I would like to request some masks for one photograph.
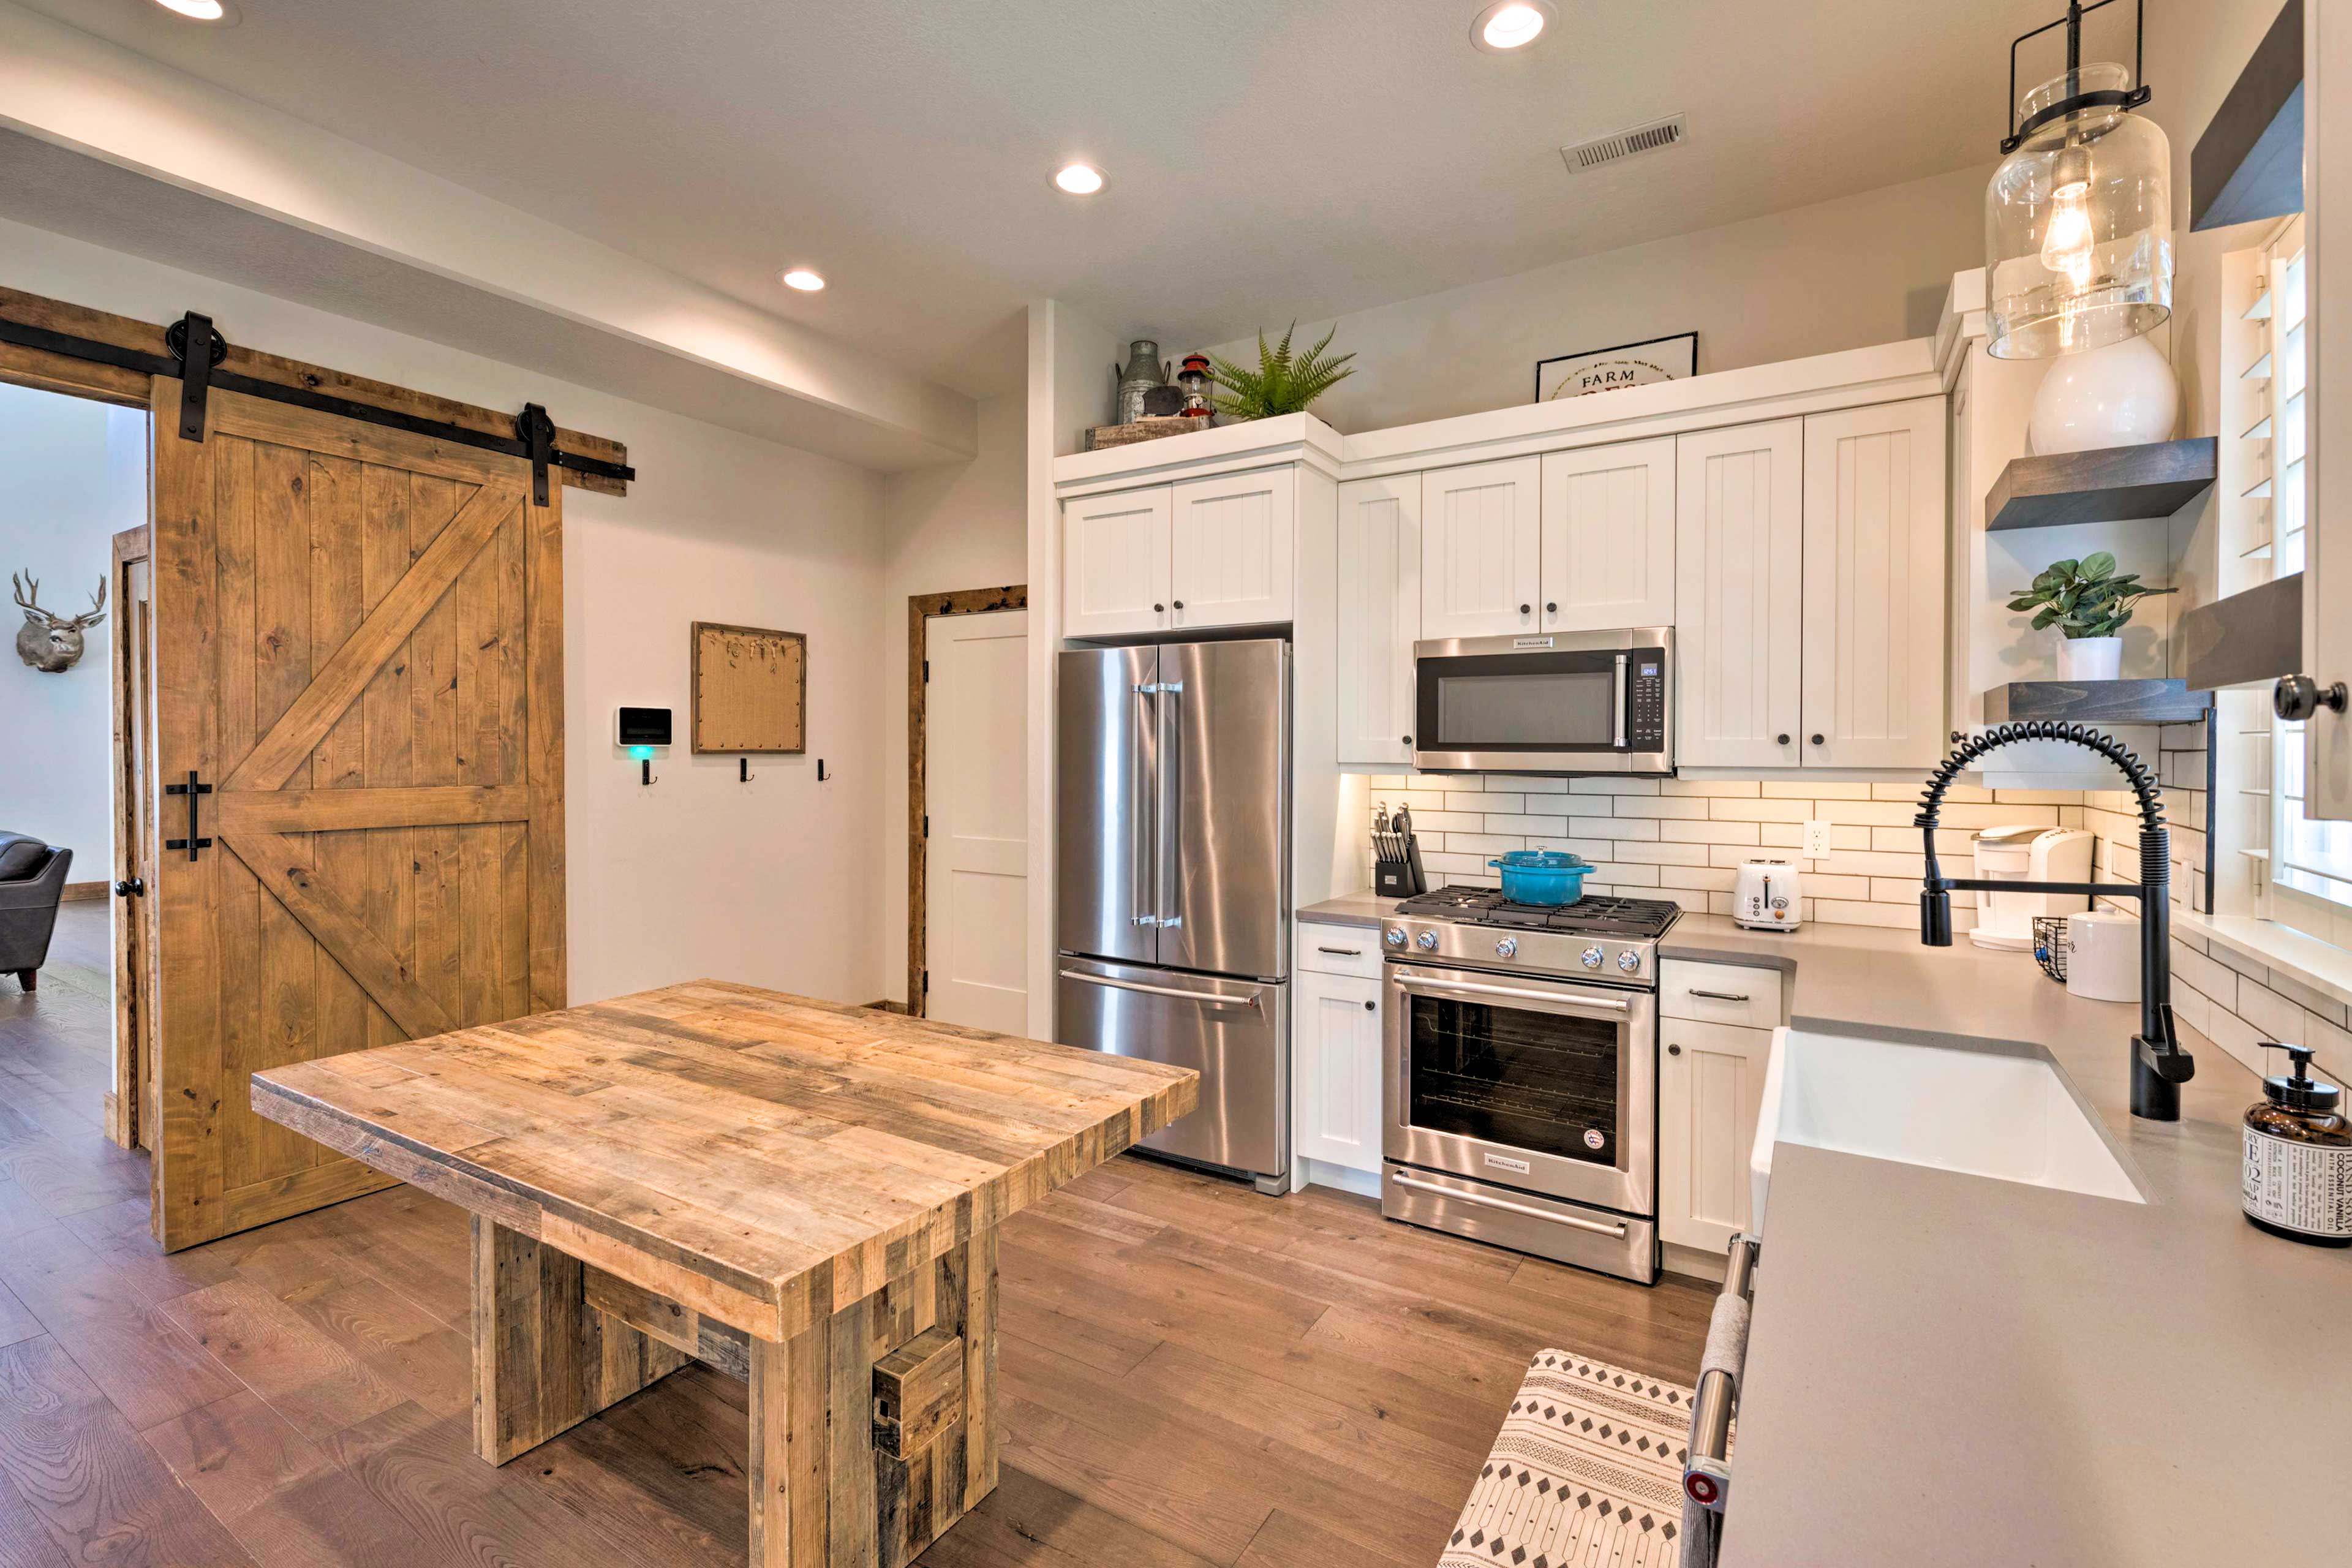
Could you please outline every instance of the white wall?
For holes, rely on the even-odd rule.
[[[1953,271],[1982,264],[1982,196],[1991,164],[1579,259],[1339,318],[1334,352],[1356,352],[1355,374],[1317,404],[1315,413],[1344,432],[1358,432],[1532,402],[1538,360],[1696,330],[1702,374],[1930,334]],[[1255,337],[1221,346],[1216,352],[1254,364]],[[1299,322],[1297,345],[1312,344],[1333,322]],[[1266,304],[1270,340],[1287,324],[1278,300]],[[1189,345],[1162,344],[1180,355]]]
[[[411,338],[15,224],[0,222],[0,283],[153,321],[204,309],[232,341],[501,409],[541,400],[562,424],[624,440],[641,476],[625,500],[566,489],[566,719],[572,997],[580,1001],[698,975],[716,975],[857,1002],[883,994],[869,935],[876,926],[886,735],[903,706],[881,671],[901,624],[875,611],[884,597],[877,514],[882,482],[860,469]],[[656,763],[651,790],[610,740],[614,705],[666,702],[687,715],[688,622],[699,618],[782,627],[809,635],[810,749],[807,757],[755,759],[753,784],[738,784],[733,757],[693,759],[683,743]],[[814,782],[817,757],[842,772],[840,784]]]
[[[111,534],[146,521],[144,414],[0,383],[0,570],[38,577],[40,606],[63,615],[81,615],[111,570]],[[71,882],[106,881],[110,873],[111,637],[117,608],[110,594],[105,620],[84,630],[86,654],[73,668],[59,675],[38,672],[19,661],[13,642],[26,617],[9,603],[0,650],[0,829],[31,834],[74,851]]]
[[[1009,393],[979,402],[979,455],[971,461],[892,476],[884,486],[880,505],[882,594],[877,613],[886,644],[879,670],[884,691],[897,706],[897,722],[887,724],[877,783],[882,796],[879,921],[875,938],[877,998],[906,1000],[908,736],[905,720],[908,669],[907,603],[913,595],[1022,584],[1026,577],[1025,393]],[[1020,750],[1019,739],[1008,737],[1007,744]]]

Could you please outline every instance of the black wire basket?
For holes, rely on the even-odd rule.
[[[2063,983],[2066,979],[2068,960],[2072,944],[2067,916],[2036,916],[2032,919],[2032,952],[2042,970],[2053,979]]]

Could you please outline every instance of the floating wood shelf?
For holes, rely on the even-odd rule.
[[[2288,0],[2195,143],[2191,156],[2191,229],[2200,231],[2303,211],[2304,111],[2303,0]]]
[[[2117,521],[2165,518],[2211,486],[2217,474],[2217,441],[2210,437],[2082,452],[2016,458],[2008,465],[1986,499],[1986,527],[1989,531]]]
[[[2186,611],[2178,624],[2187,674],[2201,687],[2213,688],[2264,682],[2294,672],[2302,667],[2303,575],[2297,573]]]
[[[1984,717],[1987,723],[2032,721],[2127,724],[2202,721],[2212,704],[2210,691],[2189,689],[2179,679],[2126,679],[2085,682],[2040,681],[2013,682],[1990,689],[1985,695]]]

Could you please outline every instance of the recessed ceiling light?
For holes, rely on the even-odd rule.
[[[1471,35],[1474,44],[1482,50],[1499,53],[1512,51],[1530,44],[1543,33],[1555,16],[1551,0],[1498,0],[1481,10],[1473,22]]]
[[[797,290],[812,292],[821,290],[825,287],[825,279],[819,274],[808,268],[793,268],[782,274],[782,281],[789,287]]]
[[[1097,193],[1105,186],[1105,178],[1097,169],[1085,163],[1071,163],[1056,172],[1052,180],[1055,187],[1067,194],[1082,195]]]
[[[234,25],[238,19],[237,14],[230,0],[155,0],[158,5],[185,19],[218,25]]]

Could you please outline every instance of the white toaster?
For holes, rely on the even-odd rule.
[[[1733,900],[1732,918],[1740,925],[1759,929],[1793,931],[1801,923],[1801,877],[1795,864],[1788,860],[1754,858],[1744,862],[1738,867]]]

